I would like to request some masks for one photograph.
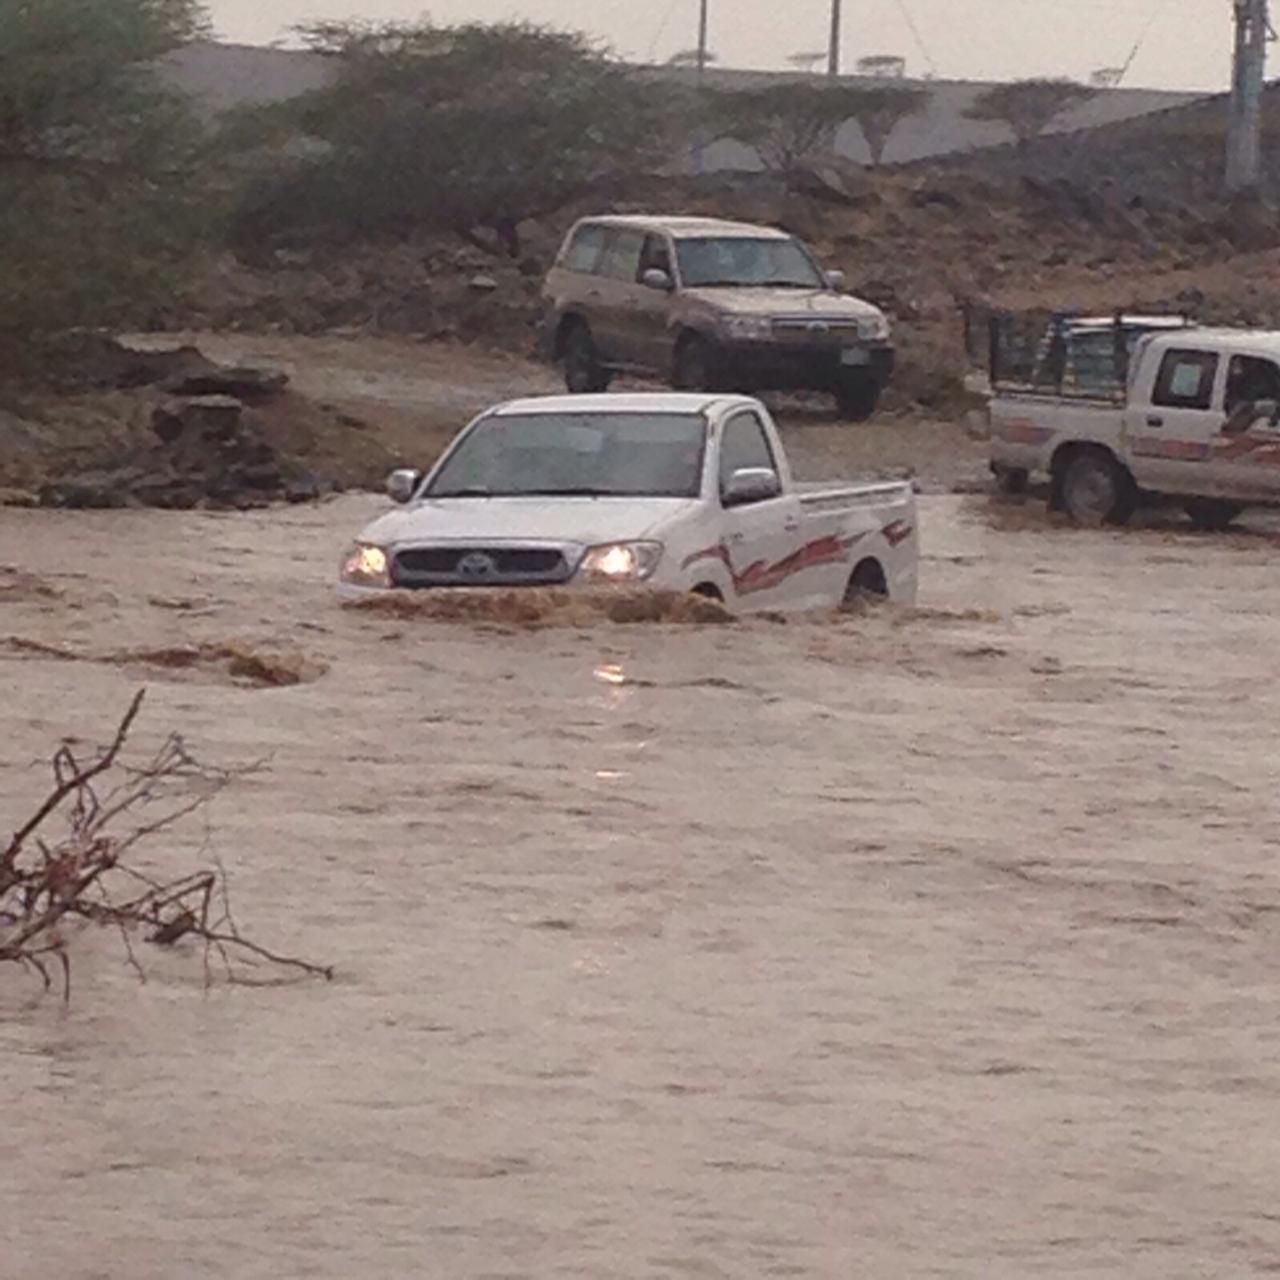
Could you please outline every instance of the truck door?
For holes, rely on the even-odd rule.
[[[799,550],[800,526],[798,499],[788,491],[775,497],[723,510],[723,545],[727,555],[735,592],[743,607],[766,609],[793,595],[794,583],[788,582],[788,560]],[[744,409],[730,417],[722,429],[719,458],[719,485],[722,498],[734,473],[744,468],[767,468],[776,473],[781,487],[787,482],[758,413]]]
[[[1164,349],[1148,397],[1140,394],[1125,412],[1127,450],[1134,476],[1141,487],[1172,493],[1213,493],[1212,462],[1215,441],[1225,417],[1222,407],[1221,356],[1215,351],[1189,345]]]
[[[1270,499],[1280,496],[1280,424],[1273,424],[1270,411],[1254,416],[1249,406],[1280,405],[1280,366],[1273,358],[1239,353],[1228,359],[1224,405],[1225,419],[1214,442],[1213,470],[1223,486],[1222,496]]]

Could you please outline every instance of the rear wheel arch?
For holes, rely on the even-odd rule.
[[[702,581],[691,588],[691,594],[718,601],[723,603],[724,599],[723,591],[714,583],[709,581]]]
[[[868,601],[888,599],[889,593],[887,576],[880,560],[875,557],[865,557],[857,563],[851,574],[846,587],[842,603],[846,606]]]

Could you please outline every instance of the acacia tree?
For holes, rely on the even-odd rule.
[[[579,35],[523,24],[440,26],[426,23],[383,25],[325,24],[302,29],[312,47],[335,58],[339,71],[334,85],[272,110],[277,125],[283,120],[317,148],[313,156],[257,184],[240,214],[239,240],[322,235],[340,238],[409,230],[423,225],[447,228],[474,242],[479,231],[494,232],[508,252],[519,252],[516,228],[522,220],[554,211],[598,181],[654,168],[667,156],[669,92],[636,75]]]
[[[903,120],[924,110],[933,96],[926,90],[906,85],[863,86],[852,117],[859,124],[869,148],[872,166],[879,166],[890,138]]]
[[[785,174],[794,173],[805,161],[833,149],[841,126],[851,119],[857,121],[865,134],[874,163],[879,163],[890,136],[901,120],[923,108],[930,95],[925,91],[905,86],[832,85],[807,80],[778,82],[758,88],[721,92],[713,102],[712,113],[718,134],[752,146],[767,169]]]
[[[197,0],[0,0],[0,332],[0,336],[21,344],[73,326],[115,322],[168,283],[172,269],[187,255],[197,231],[199,202],[192,179],[199,130],[182,97],[163,86],[153,62],[203,31],[203,10]]]
[[[966,118],[976,121],[1006,125],[1013,131],[1019,146],[1027,146],[1070,110],[1095,97],[1095,90],[1067,79],[1029,79],[996,86],[981,93],[965,112]]]

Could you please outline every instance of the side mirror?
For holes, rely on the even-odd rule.
[[[403,504],[410,501],[422,481],[423,475],[421,471],[414,469],[397,469],[391,473],[386,482],[386,490],[388,495],[393,502]]]
[[[840,270],[832,270],[826,272],[826,279],[828,286],[832,291],[841,292],[845,289],[846,280],[845,273]]]
[[[722,505],[727,508],[747,505],[775,498],[781,493],[781,482],[777,473],[769,468],[743,468],[734,472],[722,493]]]
[[[671,276],[664,270],[657,268],[650,268],[643,272],[641,279],[645,286],[656,291],[670,292],[674,286]]]

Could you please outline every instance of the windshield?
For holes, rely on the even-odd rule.
[[[700,494],[707,423],[700,414],[600,412],[497,415],[481,419],[465,436],[445,462],[424,496],[435,498],[454,497],[571,496],[606,497],[694,497]]]
[[[730,286],[757,286],[820,289],[825,288],[825,281],[807,250],[794,239],[722,237],[681,239],[677,241],[677,255],[684,287]]]

